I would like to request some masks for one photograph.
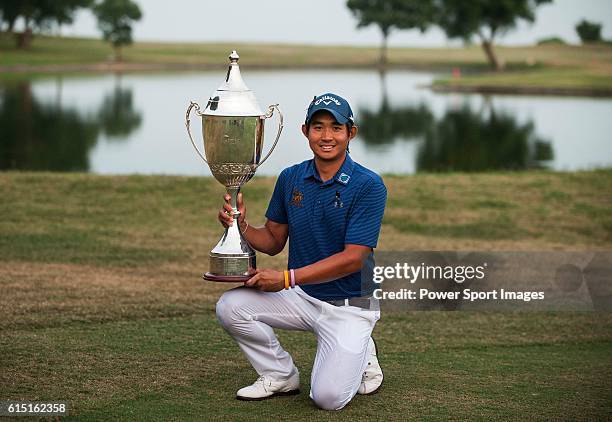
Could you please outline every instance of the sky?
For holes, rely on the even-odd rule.
[[[312,0],[306,1],[284,0],[224,0],[176,0],[171,2],[160,0],[135,0],[143,12],[143,19],[134,25],[134,39],[138,41],[178,41],[201,42],[227,41],[332,45],[379,45],[381,40],[380,32],[375,26],[356,30],[356,20],[346,6],[346,0]],[[582,18],[603,24],[602,36],[607,39],[612,39],[612,0],[554,0],[552,4],[541,5],[537,10],[536,22],[532,25],[522,22],[516,28],[499,39],[499,44],[512,45],[532,44],[543,37],[558,36],[571,43],[579,43],[574,27]],[[393,32],[389,39],[389,46],[429,47],[455,45],[458,41],[449,41],[439,29],[433,28],[422,34],[417,30]],[[62,29],[62,35],[99,37],[95,19],[90,11],[79,11],[73,25]]]

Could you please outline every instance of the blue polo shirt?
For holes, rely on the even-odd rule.
[[[282,224],[288,224],[289,248],[288,268],[296,269],[319,261],[344,250],[346,244],[362,245],[376,248],[386,201],[386,188],[380,176],[355,162],[347,154],[344,163],[334,177],[324,183],[320,178],[313,159],[305,161],[283,170],[279,176],[266,213],[267,219]],[[330,282],[315,284],[307,284],[299,286],[309,295],[322,300],[340,299],[370,295],[374,289],[374,282],[368,281],[363,286],[360,271]],[[375,261],[371,252],[365,265],[372,268]]]

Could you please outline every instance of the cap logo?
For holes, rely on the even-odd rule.
[[[329,105],[332,101],[333,102],[338,106],[342,105],[341,104],[341,102],[334,97],[326,95],[316,100],[314,104],[317,105],[319,105],[322,101],[325,105]]]

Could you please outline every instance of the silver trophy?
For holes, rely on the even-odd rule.
[[[230,63],[225,80],[212,95],[203,111],[196,102],[191,101],[186,113],[186,125],[190,140],[197,153],[209,166],[214,177],[225,186],[230,196],[234,223],[227,228],[219,241],[209,254],[210,259],[209,272],[204,274],[203,279],[214,281],[242,282],[247,280],[254,274],[256,267],[256,253],[241,234],[237,221],[240,214],[236,205],[238,193],[241,187],[253,177],[257,169],[270,155],[278,142],[283,126],[283,117],[277,104],[269,105],[267,113],[263,113],[252,91],[247,87],[242,79],[238,63],[239,57],[235,50],[229,55]],[[271,118],[275,109],[279,112],[279,123],[277,135],[269,152],[261,160],[264,138],[264,127],[265,119]],[[201,153],[194,140],[190,130],[190,116],[192,109],[201,117],[205,156]]]

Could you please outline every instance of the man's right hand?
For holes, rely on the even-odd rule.
[[[232,214],[232,208],[230,204],[231,198],[229,194],[225,194],[224,197],[225,202],[222,209],[219,211],[218,218],[222,225],[226,228],[232,225],[234,220]],[[246,222],[246,207],[244,203],[242,193],[238,193],[237,200],[237,207],[239,212],[241,213],[238,220],[240,230],[243,232],[246,230],[247,223]]]

